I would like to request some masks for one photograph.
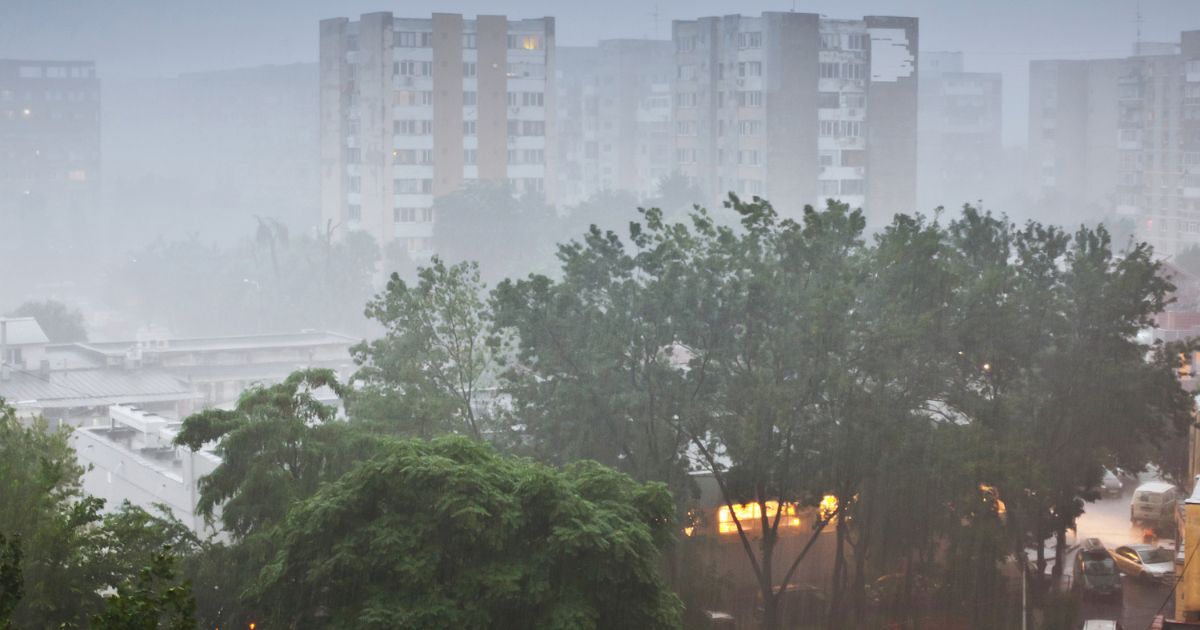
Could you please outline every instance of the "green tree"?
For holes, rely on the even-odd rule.
[[[207,518],[213,518],[219,506],[223,528],[239,541],[253,534],[266,535],[272,526],[284,518],[291,504],[313,494],[321,483],[335,479],[351,467],[355,461],[370,453],[373,441],[336,419],[336,409],[319,401],[314,393],[320,388],[327,388],[340,397],[346,392],[330,369],[310,369],[296,372],[277,385],[251,388],[244,393],[233,410],[207,409],[186,418],[174,443],[194,450],[214,441],[222,460],[217,468],[199,481],[198,511]]]
[[[658,550],[672,538],[672,506],[669,494],[660,484],[638,485],[625,476],[587,461],[557,471],[525,460],[499,456],[488,446],[456,436],[431,441],[399,441],[293,509],[280,532],[281,549],[262,573],[257,590],[271,622],[284,626],[347,628],[678,628],[680,603],[664,586],[657,571]]]
[[[351,351],[359,368],[354,380],[362,386],[351,393],[351,411],[357,421],[366,421],[393,433],[427,438],[441,433],[458,432],[480,439],[489,428],[487,411],[481,400],[481,390],[494,381],[496,341],[491,333],[490,317],[483,301],[484,288],[475,262],[447,266],[436,256],[428,266],[419,269],[417,282],[411,286],[394,273],[384,291],[367,304],[366,315],[384,326],[384,337],[355,346]]]
[[[69,307],[61,302],[53,300],[25,302],[7,315],[11,317],[33,317],[45,333],[51,343],[59,343],[87,341],[87,334],[83,314],[79,309]]]
[[[20,538],[16,537],[9,539],[0,533],[0,630],[10,630],[12,616],[23,595],[24,587],[22,572],[21,551]]]
[[[140,570],[135,578],[127,581],[118,586],[116,594],[105,598],[103,610],[93,618],[91,627],[97,630],[194,630],[197,626],[195,601],[192,595],[190,582],[180,580],[175,569],[175,558],[167,547],[158,553],[154,554],[149,565]]]

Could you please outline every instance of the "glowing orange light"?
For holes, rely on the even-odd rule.
[[[536,36],[525,36],[522,41],[522,48],[526,50],[536,50],[538,42]]]
[[[838,501],[836,497],[832,495],[824,495],[818,507],[820,516],[822,520],[829,520],[834,516],[838,509]]]
[[[1006,507],[1003,501],[1000,500],[998,490],[993,486],[981,483],[979,486],[980,491],[983,493],[985,502],[994,502],[997,514],[1002,515],[1006,513]]]
[[[762,517],[764,505],[767,518],[771,519],[775,518],[780,508],[778,501],[767,501],[762,504],[757,503],[743,504],[734,504],[732,513],[728,506],[721,506],[718,511],[718,531],[723,534],[737,533],[737,524],[734,520],[734,515],[746,530],[757,528]],[[795,504],[784,504],[780,521],[780,527],[798,527],[800,523]]]

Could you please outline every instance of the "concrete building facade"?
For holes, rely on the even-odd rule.
[[[922,52],[920,56],[919,73],[920,104],[918,126],[919,134],[918,205],[923,211],[939,206],[951,208],[992,198],[1001,192],[1000,172],[1003,159],[1001,139],[1002,127],[1002,76],[998,73],[965,72],[962,52]]]
[[[515,194],[535,193],[554,201],[554,65],[555,31],[553,18],[510,20],[503,16],[480,16],[472,21],[456,14],[435,14],[430,18],[401,18],[385,12],[365,14],[356,22],[342,17],[320,23],[320,131],[322,219],[340,230],[365,230],[383,246],[397,239],[411,255],[426,256],[433,252],[434,200],[474,180],[508,182]]]
[[[867,16],[860,20],[831,20],[814,14],[769,12],[757,17],[734,15],[673,22],[677,74],[673,89],[676,168],[695,183],[712,203],[718,203],[728,191],[770,199],[783,212],[796,213],[806,204],[820,204],[830,197],[864,209],[873,223],[886,221],[892,212],[912,212],[916,200],[918,22],[916,18]]]
[[[1030,176],[1043,201],[1075,212],[1067,219],[1096,219],[1114,215],[1130,217],[1135,221],[1137,239],[1149,242],[1161,256],[1171,256],[1200,243],[1200,31],[1182,32],[1180,44],[1140,44],[1132,57],[1116,59],[1031,62],[1030,95]]]
[[[556,82],[557,112],[559,203],[576,204],[605,191],[628,192],[643,200],[657,192],[659,182],[670,174],[674,139],[671,114],[671,82],[675,72],[673,45],[668,40],[619,39],[600,41],[596,47],[559,48]]]
[[[48,214],[66,224],[82,220],[96,208],[100,183],[100,84],[93,61],[0,60],[0,215],[20,215],[34,217]]]

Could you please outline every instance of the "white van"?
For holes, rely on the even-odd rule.
[[[1130,519],[1133,524],[1147,526],[1167,528],[1174,528],[1176,506],[1180,498],[1180,493],[1176,487],[1166,482],[1150,482],[1141,485],[1135,491],[1132,498],[1130,508]]]

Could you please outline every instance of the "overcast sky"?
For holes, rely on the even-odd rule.
[[[534,17],[549,15],[556,17],[560,45],[588,45],[608,37],[669,37],[671,20],[732,13],[755,14],[765,10],[814,12],[844,19],[868,14],[917,16],[921,21],[921,49],[965,51],[969,70],[1005,73],[1006,143],[1024,144],[1029,59],[1122,56],[1129,53],[1136,34],[1136,0],[848,0],[809,2],[738,0],[604,0],[600,1],[530,0],[435,2],[425,1],[333,0],[0,0],[0,58],[53,58],[94,59],[98,64],[101,78],[124,79],[251,66],[317,60],[317,21],[326,17],[353,16],[372,11],[391,11],[399,15],[425,16],[435,11]],[[1177,41],[1179,30],[1200,29],[1200,0],[1142,0],[1144,41]]]

